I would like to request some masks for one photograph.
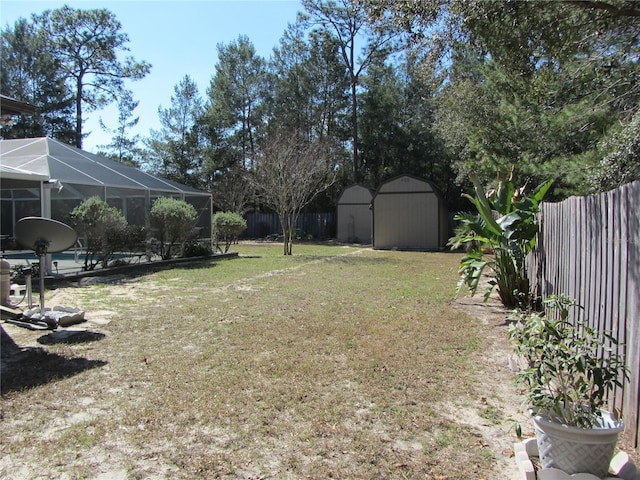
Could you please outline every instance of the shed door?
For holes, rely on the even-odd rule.
[[[374,240],[375,248],[387,249],[391,248],[406,249],[439,249],[438,220],[438,212],[437,199],[434,194],[422,193],[395,193],[387,195],[378,195],[375,202],[374,221]]]

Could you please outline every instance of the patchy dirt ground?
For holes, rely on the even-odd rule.
[[[514,428],[515,422],[522,422],[525,436],[532,433],[527,427],[527,419],[519,405],[519,400],[512,382],[512,374],[508,367],[509,348],[506,337],[505,312],[497,302],[481,303],[479,298],[462,297],[452,302],[451,306],[479,319],[483,326],[490,348],[485,351],[478,369],[483,374],[478,380],[482,385],[482,394],[473,399],[471,406],[467,398],[458,404],[449,403],[440,407],[440,413],[451,421],[468,427],[478,434],[477,443],[490,450],[496,462],[496,474],[481,477],[489,480],[516,479],[518,474],[513,454],[513,444],[516,439]],[[65,374],[59,370],[61,364],[55,356],[49,357],[38,348],[49,343],[65,343],[74,344],[94,341],[102,329],[107,329],[114,312],[107,310],[92,310],[86,323],[62,329],[54,333],[36,332],[5,323],[2,328],[9,334],[9,338],[3,335],[2,369],[9,368],[13,362],[19,361],[25,355],[40,355],[41,374],[47,375],[51,370],[58,369],[58,374]],[[108,286],[110,296],[117,297],[126,302],[139,299],[143,293],[139,285],[135,288],[118,278],[113,285]],[[88,420],[92,410],[101,408],[87,400],[87,411],[60,418],[55,430],[60,430]],[[75,288],[61,288],[53,292],[47,303],[54,305],[75,305]],[[128,478],[125,471],[117,469],[95,477],[104,480],[114,480]],[[151,473],[154,469],[150,467],[148,478],[166,478],[166,472],[157,472],[157,477]],[[163,290],[161,285],[145,285],[144,290]],[[43,437],[51,436],[55,432],[44,430]],[[39,383],[38,376],[33,377],[34,385]],[[18,469],[16,478],[23,478]]]
[[[513,443],[517,440],[514,429],[515,422],[521,423],[524,437],[532,436],[533,432],[514,386],[508,360],[510,349],[507,338],[506,312],[494,298],[484,305],[480,296],[473,297],[461,297],[450,303],[451,308],[459,310],[478,320],[485,336],[484,351],[477,366],[481,394],[473,393],[473,397],[461,399],[459,403],[449,403],[438,406],[439,412],[450,421],[466,426],[477,436],[476,442],[489,451],[495,463],[494,472],[480,476],[478,480],[506,480],[518,478],[517,466],[513,457]],[[91,310],[87,323],[67,328],[51,334],[30,331],[7,324],[2,325],[8,336],[3,335],[2,354],[2,372],[25,355],[41,355],[38,373],[47,376],[55,369],[58,375],[65,375],[59,370],[61,365],[74,369],[89,369],[102,366],[91,364],[91,359],[82,365],[70,365],[54,355],[48,355],[39,348],[48,343],[78,345],[86,344],[88,348],[107,331],[115,311],[105,310]],[[136,452],[137,456],[147,460],[145,472],[132,478],[122,466],[107,467],[111,459],[108,453],[93,449],[91,461],[103,466],[95,480],[116,480],[136,478],[163,479],[173,477],[169,466],[155,462],[158,445],[150,444],[146,452]],[[42,442],[48,442],[60,431],[79,425],[91,425],[91,416],[102,416],[106,411],[91,396],[77,400],[84,409],[58,416],[56,425],[48,425],[42,431]],[[121,302],[137,302],[143,304],[149,294],[167,290],[166,286],[142,282],[129,282],[125,276],[111,279],[102,294]],[[47,478],[46,474],[36,476],[28,467],[10,463],[12,457],[3,455],[0,459],[0,471],[13,472],[15,476],[7,478]],[[78,289],[61,288],[51,293],[48,304],[76,305]],[[105,385],[111,395],[120,395],[127,389],[127,385]],[[19,431],[9,432],[7,423],[0,419],[3,435],[20,436]],[[233,289],[239,294],[251,286],[242,284]],[[246,474],[243,478],[274,478],[257,474]],[[48,379],[33,375],[34,386]],[[454,480],[452,476],[435,476],[425,478]],[[412,445],[397,444],[397,449],[412,449]],[[153,426],[139,424],[140,433]],[[83,442],[83,435],[79,432],[74,441]],[[142,363],[151,363],[152,359],[144,357]],[[28,405],[24,407],[37,409],[39,405]],[[189,344],[181,348],[187,351]],[[77,478],[71,475],[63,478]],[[20,426],[13,422],[12,427]]]
[[[485,411],[495,413],[507,421],[492,422],[487,419],[491,415],[479,416],[476,411],[469,411],[459,419],[470,424],[483,433],[483,437],[491,440],[491,447],[501,467],[496,479],[518,479],[518,470],[513,454],[513,446],[517,439],[515,432],[516,423],[521,425],[523,437],[527,438],[534,435],[527,416],[521,406],[521,401],[513,382],[513,374],[509,367],[510,348],[507,336],[508,326],[505,320],[508,313],[495,298],[490,298],[487,303],[482,303],[482,299],[480,295],[473,297],[466,296],[456,299],[452,305],[480,321],[484,325],[489,348],[483,358],[483,376],[479,381],[486,387],[486,395],[478,401],[485,404]]]
[[[484,370],[486,374],[481,381],[485,383],[487,387],[488,402],[494,402],[503,412],[505,418],[513,420],[512,425],[519,424],[522,429],[522,438],[531,438],[535,436],[532,423],[522,404],[513,381],[514,374],[509,367],[509,358],[512,351],[507,338],[508,326],[505,320],[508,313],[494,295],[485,305],[482,301],[480,296],[472,297],[460,297],[454,302],[453,307],[462,309],[470,315],[480,320],[486,327],[487,339],[490,339],[492,348],[486,352]],[[513,456],[514,431],[505,434],[504,425],[493,424],[469,411],[464,419],[484,433],[485,438],[493,438],[495,443],[493,447],[496,457],[503,463],[502,474],[504,479],[521,479]],[[640,455],[637,449],[633,449],[630,445],[630,440],[623,435],[619,441],[618,447],[628,453],[635,465],[640,465]],[[502,457],[497,456],[501,448]]]

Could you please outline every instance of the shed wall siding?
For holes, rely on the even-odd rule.
[[[374,210],[374,248],[384,249],[396,248],[401,249],[432,250],[440,249],[439,226],[439,211],[438,200],[435,194],[423,192],[403,193],[395,192],[391,194],[378,194],[375,199]]]
[[[360,243],[370,244],[372,240],[372,218],[371,205],[373,194],[371,190],[361,185],[353,185],[344,189],[337,203],[337,214],[336,239],[340,242],[351,243],[355,242]]]
[[[372,218],[369,204],[348,204],[346,205],[338,205],[337,210],[338,223],[337,226],[337,240],[340,242],[350,243],[354,242],[367,244],[371,243]]]

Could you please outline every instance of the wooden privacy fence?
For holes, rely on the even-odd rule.
[[[637,448],[639,441],[640,417],[640,180],[612,191],[588,197],[572,197],[560,203],[543,203],[539,214],[540,228],[536,250],[528,258],[529,273],[533,288],[543,298],[553,294],[566,294],[583,307],[575,315],[579,315],[593,327],[600,330],[610,330],[622,346],[630,376],[622,388],[610,393],[610,405],[622,411],[628,436]]]
[[[321,240],[334,237],[336,228],[335,217],[334,213],[301,213],[297,222],[297,230],[301,233],[312,236],[313,238]],[[244,216],[247,222],[247,228],[240,237],[243,238],[264,238],[271,235],[282,235],[282,230],[278,215],[274,213],[249,213]]]

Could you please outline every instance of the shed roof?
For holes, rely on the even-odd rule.
[[[374,193],[372,190],[365,186],[360,184],[353,184],[343,189],[338,199],[337,203],[338,205],[345,204],[359,204],[370,203],[373,197]]]
[[[47,137],[39,138],[7,140],[0,141],[0,164],[3,169],[8,168],[32,173],[36,176],[65,183],[139,189],[178,194],[208,196],[209,193],[169,180],[158,177],[99,155],[90,153]]]
[[[440,194],[433,183],[427,180],[408,174],[402,174],[382,182],[378,189],[377,194],[392,193],[411,193],[432,192],[438,195]]]

